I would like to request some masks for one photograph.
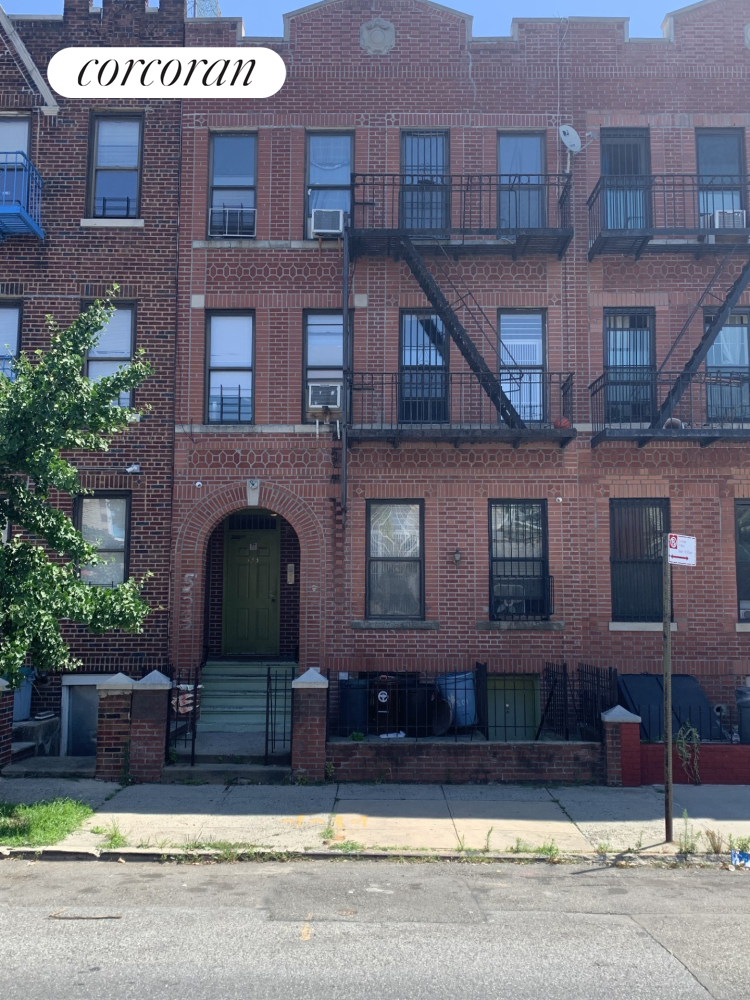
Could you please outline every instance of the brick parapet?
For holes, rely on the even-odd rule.
[[[97,779],[109,781],[125,782],[129,781],[129,760],[131,733],[131,707],[132,695],[131,691],[108,692],[100,689],[99,693],[95,775]]]
[[[322,781],[325,776],[326,752],[326,720],[327,690],[300,689],[293,691],[292,708],[292,774],[294,778],[302,778],[312,781]]]

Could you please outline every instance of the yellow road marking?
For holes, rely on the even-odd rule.
[[[310,926],[310,921],[313,915],[311,912],[307,917],[302,929],[300,936],[300,940],[304,942],[309,941],[312,936],[312,930]]]

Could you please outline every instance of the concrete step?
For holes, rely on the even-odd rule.
[[[161,783],[192,783],[225,784],[241,783],[256,784],[279,784],[292,779],[290,766],[275,765],[231,764],[209,763],[198,763],[193,767],[183,764],[172,765],[162,768]]]
[[[260,706],[265,706],[267,697],[265,689],[262,691],[257,691],[239,688],[235,686],[221,687],[204,687],[201,697],[202,704],[206,704],[207,701],[212,701],[218,698],[234,699],[241,699],[253,702]]]
[[[56,756],[44,757],[35,756],[15,763],[8,764],[1,772],[3,777],[8,778],[93,778],[95,773],[95,757]]]
[[[11,764],[23,760],[30,757],[34,757],[36,752],[36,742],[22,741],[16,741],[11,743]]]

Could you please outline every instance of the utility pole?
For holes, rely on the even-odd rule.
[[[663,700],[664,716],[663,720],[664,740],[664,792],[665,814],[665,841],[670,844],[673,839],[673,801],[672,692],[671,627],[671,571],[669,559],[669,533],[665,531],[663,546]]]

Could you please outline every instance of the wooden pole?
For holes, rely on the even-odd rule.
[[[669,559],[669,532],[664,533],[663,568],[663,687],[664,717],[663,721],[664,739],[664,792],[665,814],[665,841],[670,844],[673,839],[673,783],[672,760],[672,674],[671,651],[671,577]]]

